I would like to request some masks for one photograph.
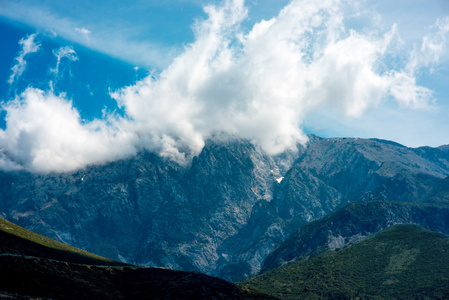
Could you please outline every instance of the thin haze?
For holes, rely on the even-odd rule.
[[[418,45],[406,48],[396,25],[358,29],[348,27],[348,6],[356,16],[361,9],[351,1],[328,0],[316,1],[299,0],[290,2],[273,18],[257,22],[248,31],[243,24],[248,20],[248,10],[243,0],[230,0],[204,7],[206,18],[197,20],[193,26],[194,40],[185,46],[167,66],[130,86],[111,92],[111,96],[125,112],[124,117],[105,110],[103,119],[85,122],[65,95],[30,87],[5,104],[7,128],[0,131],[0,167],[7,170],[22,169],[39,172],[70,171],[90,164],[103,163],[131,156],[142,150],[148,150],[183,164],[200,152],[206,139],[217,132],[226,132],[252,141],[273,155],[296,147],[297,143],[307,143],[307,137],[302,129],[309,116],[322,111],[335,111],[337,116],[346,119],[362,118],[367,112],[384,105],[394,106],[395,110],[430,111],[438,109],[433,90],[417,82],[420,72],[437,72],[448,50],[449,17],[434,20]],[[25,65],[26,54],[40,49],[30,36],[21,40],[23,48],[12,71],[10,85],[21,76],[18,70]],[[78,57],[72,48],[67,47],[54,51],[58,63],[51,71],[57,74],[60,66],[65,60],[75,64]],[[77,31],[89,40],[92,34],[88,29],[77,27]]]

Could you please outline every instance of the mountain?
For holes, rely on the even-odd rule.
[[[23,172],[10,173],[4,172],[0,174],[0,210],[4,217],[38,233],[113,259],[150,266],[160,266],[172,269],[199,271],[212,275],[220,276],[221,268],[233,255],[233,248],[218,249],[225,241],[239,233],[247,223],[254,207],[271,201],[272,189],[278,184],[277,180],[295,158],[296,153],[288,153],[275,157],[268,156],[250,142],[225,138],[218,138],[207,143],[202,152],[187,166],[181,166],[150,153],[144,153],[132,158],[101,166],[93,166],[72,173],[39,175]],[[243,237],[248,245],[252,240],[252,235]],[[266,254],[274,248],[274,243],[265,250]],[[279,236],[276,245],[283,239]]]
[[[198,273],[177,271],[136,266],[126,264],[97,256],[31,232],[10,222],[0,219],[0,299],[34,299],[38,298],[67,299],[215,299],[270,299],[271,297],[256,292],[241,289],[234,285],[223,280]]]
[[[422,202],[427,191],[449,175],[449,153],[436,148],[408,148],[392,142],[380,140],[344,138],[340,139],[320,139],[308,145],[306,151],[293,165],[277,190],[274,199],[282,219],[303,223],[325,216],[343,204],[355,201],[380,200],[412,202]]]
[[[402,201],[415,204],[433,202],[441,204],[447,203],[449,193],[448,184],[449,159],[448,152],[439,148],[408,148],[393,142],[383,140],[346,138],[324,139],[311,135],[311,140],[305,149],[301,150],[299,156],[274,191],[272,201],[256,206],[250,219],[241,232],[254,237],[254,242],[248,246],[238,235],[230,239],[239,249],[234,259],[237,268],[243,269],[243,262],[252,261],[255,257],[261,259],[270,253],[260,251],[256,249],[267,249],[257,245],[270,245],[273,249],[278,245],[280,240],[285,239],[309,222],[322,218],[349,203],[357,202],[384,201]],[[248,274],[253,275],[258,271],[256,267]],[[257,267],[263,268],[260,262]]]
[[[287,239],[268,256],[264,262],[262,272],[277,268],[289,262],[296,261],[309,257],[313,257],[328,251],[335,251],[363,240],[383,230],[396,224],[406,223],[419,225],[429,230],[449,234],[449,204],[429,204],[377,201],[370,201],[366,202],[352,202],[337,211],[317,220],[304,225]]]
[[[418,226],[409,224],[402,224],[390,227],[359,243],[349,246],[338,251],[329,251],[315,257],[293,262],[250,279],[242,283],[247,287],[259,289],[282,299],[445,299],[449,298],[449,238],[445,235],[429,231]]]
[[[375,200],[401,201],[419,203],[432,201],[444,204],[448,200],[445,188],[449,174],[449,152],[446,147],[432,148],[410,148],[388,141],[364,139],[325,139],[310,135],[308,145],[275,156],[267,154],[259,147],[248,141],[225,135],[217,135],[206,142],[202,152],[187,165],[182,166],[147,152],[143,152],[131,158],[107,164],[91,166],[71,173],[33,174],[25,172],[0,172],[0,215],[24,227],[49,237],[109,258],[131,263],[204,273],[233,281],[237,281],[258,274],[266,257],[287,238],[305,224],[328,215],[348,203]]]

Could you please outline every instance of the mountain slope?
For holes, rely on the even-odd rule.
[[[449,177],[446,177],[446,178],[442,180],[431,188],[427,193],[424,198],[425,203],[426,202],[433,203],[449,203]]]
[[[407,223],[420,225],[430,230],[449,234],[449,205],[422,204],[379,201],[371,201],[367,202],[354,202],[323,218],[306,224],[294,233],[266,258],[263,265],[262,272],[277,268],[288,262],[295,261],[311,256],[315,256],[329,250],[337,250],[346,246],[360,241],[378,232],[396,224]]]
[[[346,138],[336,139],[322,139],[316,138],[314,142],[309,144],[302,156],[297,160],[287,174],[275,193],[273,204],[279,212],[284,220],[288,220],[300,226],[312,220],[318,219],[326,215],[349,202],[357,201],[378,200],[412,202],[423,202],[427,192],[449,175],[449,157],[448,153],[437,148],[408,148],[392,142],[380,140]]]
[[[241,290],[236,286],[221,279],[211,277],[198,273],[176,271],[143,267],[129,265],[103,258],[41,236],[4,220],[0,219],[0,297],[23,298],[30,298],[41,297],[59,299],[204,299],[268,299],[269,297],[259,293]]]
[[[443,148],[409,148],[387,141],[357,139],[322,139],[311,135],[307,147],[300,146],[298,152],[288,152],[275,156],[267,154],[249,141],[221,135],[207,141],[203,150],[189,165],[181,166],[150,153],[142,153],[132,158],[104,165],[92,166],[75,172],[59,174],[32,174],[24,172],[0,172],[0,216],[41,234],[113,259],[150,266],[160,266],[168,268],[201,272],[235,281],[257,274],[269,253],[304,224],[323,217],[350,202],[356,201],[381,200],[416,202],[431,201],[429,191],[435,189],[449,174],[449,152]],[[440,189],[438,201],[444,203],[446,190]]]
[[[150,153],[142,153],[135,157],[102,166],[93,166],[72,173],[43,175],[20,172],[10,173],[0,172],[0,210],[5,218],[44,235],[111,258],[149,266],[162,266],[168,268],[203,272],[220,277],[222,268],[232,260],[236,250],[234,246],[218,248],[227,240],[237,235],[248,222],[254,205],[270,202],[277,180],[294,159],[296,153],[285,153],[281,156],[272,157],[265,154],[257,147],[247,141],[219,137],[212,141],[208,141],[201,154],[188,166],[180,166]],[[280,234],[275,243],[270,243],[264,251],[267,255],[284,237]],[[250,232],[242,237],[244,245],[251,245],[253,236]],[[257,259],[256,273],[260,268],[261,259]],[[243,277],[240,270],[237,277]]]
[[[348,247],[336,252],[327,252],[316,257],[291,263],[245,281],[243,285],[261,290],[283,299],[317,299],[321,298],[346,299],[358,297],[362,299],[447,299],[449,295],[449,238],[441,234],[429,231],[415,225],[395,225],[366,240]]]

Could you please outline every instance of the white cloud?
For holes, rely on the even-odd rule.
[[[31,53],[37,52],[40,48],[40,44],[35,42],[36,34],[31,34],[26,37],[21,39],[18,43],[23,47],[19,54],[15,59],[17,63],[11,68],[12,72],[8,80],[8,82],[11,86],[22,74],[25,70],[26,66],[25,56]]]
[[[417,85],[414,77],[401,70],[385,70],[383,61],[390,46],[396,41],[396,27],[381,35],[375,32],[363,34],[343,27],[343,13],[339,8],[340,1],[329,0],[320,2],[294,1],[282,10],[276,18],[256,24],[250,32],[245,34],[239,30],[239,23],[247,13],[241,1],[228,1],[219,9],[207,9],[210,18],[196,27],[196,40],[156,79],[151,76],[134,85],[113,94],[129,116],[153,137],[169,136],[178,150],[187,147],[194,153],[201,149],[205,137],[216,131],[226,131],[257,142],[268,152],[275,153],[294,147],[298,141],[307,140],[300,128],[304,115],[324,107],[334,106],[344,114],[353,117],[361,116],[366,110],[392,97],[402,106],[416,108],[425,107],[432,97],[428,90]]]
[[[91,31],[83,27],[81,28],[76,27],[75,30],[77,32],[84,36],[84,37],[88,42],[89,40],[89,36],[91,33]]]
[[[446,54],[446,59],[449,59],[449,57],[447,54],[447,41],[449,34],[449,16],[442,19],[437,19],[436,23],[432,27],[435,31],[428,34],[422,38],[421,47],[413,49],[415,50],[411,53],[409,62],[407,66],[409,73],[414,73],[421,68],[429,68],[430,66],[430,71],[433,72],[435,67],[440,60],[442,55]]]
[[[419,108],[427,107],[432,98],[431,91],[418,85],[415,74],[409,70],[408,64],[392,67],[385,61],[403,53],[395,53],[399,39],[395,25],[387,32],[365,30],[361,32],[345,27],[341,0],[308,1],[302,0],[293,1],[282,10],[277,17],[257,23],[248,33],[239,26],[248,15],[243,0],[227,0],[220,6],[206,6],[207,18],[194,24],[195,41],[185,47],[184,51],[160,74],[153,74],[133,85],[110,94],[125,111],[125,117],[106,115],[104,120],[83,123],[69,101],[63,97],[33,89],[26,90],[19,98],[7,105],[7,129],[0,132],[0,164],[15,164],[36,171],[63,171],[75,169],[89,164],[109,161],[131,155],[142,149],[154,151],[165,157],[183,163],[202,149],[206,138],[218,132],[225,132],[254,141],[269,153],[278,153],[308,139],[300,128],[305,116],[323,108],[335,108],[343,116],[360,117],[369,109],[394,100],[400,107]]]
[[[17,168],[24,168],[32,171],[41,172],[57,171],[62,172],[72,170],[83,167],[88,164],[106,162],[122,158],[135,153],[133,135],[119,126],[126,126],[126,122],[118,123],[111,115],[106,121],[96,121],[89,123],[82,123],[78,112],[72,107],[72,103],[61,96],[57,96],[52,93],[46,93],[38,89],[29,88],[13,101],[8,103],[4,108],[7,112],[7,130],[0,130],[0,167]]]
[[[400,105],[407,107],[411,107],[417,109],[428,109],[432,107],[428,104],[432,99],[432,91],[426,87],[418,86],[416,83],[416,78],[406,72],[393,72],[392,74],[390,87],[389,90],[390,94],[398,101]]]
[[[63,58],[66,58],[71,61],[77,61],[78,57],[76,53],[73,48],[68,46],[65,46],[60,48],[56,51],[53,50],[53,54],[57,57],[57,61],[56,65],[54,69],[50,69],[50,71],[56,74],[60,73],[59,72],[59,69],[60,63]]]

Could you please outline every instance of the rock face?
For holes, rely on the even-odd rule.
[[[359,139],[321,139],[312,135],[306,148],[300,147],[298,153],[287,152],[277,156],[270,156],[248,141],[220,136],[207,142],[202,152],[187,166],[180,166],[150,153],[143,153],[133,158],[99,166],[93,166],[72,173],[39,175],[22,172],[0,174],[0,215],[34,231],[100,255],[132,263],[201,272],[231,280],[239,280],[258,273],[267,255],[302,225],[325,216],[352,201],[385,200],[415,202],[432,201],[447,202],[447,177],[449,173],[449,152],[445,147],[412,149],[391,142]]]
[[[229,247],[223,244],[232,238],[241,237],[242,243],[248,246],[253,242],[252,229],[242,235],[241,230],[246,226],[254,210],[272,200],[273,190],[278,184],[277,180],[295,158],[296,153],[286,153],[277,157],[270,157],[247,141],[237,141],[231,138],[223,137],[208,142],[201,154],[193,159],[191,165],[184,167],[162,159],[152,153],[144,153],[136,157],[102,166],[93,166],[73,173],[41,175],[25,173],[0,173],[0,209],[4,217],[29,229],[47,236],[110,258],[150,266],[159,266],[180,270],[199,271],[213,275],[230,278],[237,274],[222,275],[223,269],[233,261],[236,252],[241,246],[228,241]],[[259,271],[262,258],[257,258],[258,268],[245,267],[249,271],[240,271],[237,277]],[[274,248],[274,244],[262,251],[264,257]],[[277,243],[285,237],[280,234]]]

